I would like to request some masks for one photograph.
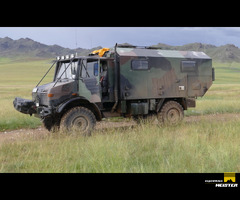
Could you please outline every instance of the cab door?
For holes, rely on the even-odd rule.
[[[80,61],[80,69],[79,88],[79,94],[80,96],[85,98],[91,102],[94,103],[101,102],[102,97],[101,94],[101,88],[99,83],[99,79],[100,73],[99,74],[100,63],[99,59],[93,58],[85,58]]]

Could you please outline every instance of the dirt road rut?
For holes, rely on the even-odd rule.
[[[41,137],[42,136],[49,134],[49,132],[42,126],[39,127],[34,129],[21,129],[8,131],[0,132],[0,144],[6,141],[15,141],[25,136],[34,135]],[[219,121],[221,122],[240,119],[240,114],[214,114],[210,115],[195,116],[185,117],[184,119],[184,123],[195,123],[201,120],[206,120],[210,123],[213,121]],[[98,122],[96,126],[96,130],[97,129],[116,128],[133,126],[137,125],[135,121],[124,120],[119,122],[113,122],[109,121],[105,120],[107,121]]]

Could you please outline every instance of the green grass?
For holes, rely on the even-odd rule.
[[[121,173],[158,172],[164,173],[205,172],[205,173],[216,172],[222,173],[227,171],[240,172],[240,164],[239,160],[240,154],[239,148],[240,140],[240,119],[236,118],[224,121],[218,119],[216,114],[233,113],[240,114],[240,63],[235,63],[231,64],[213,63],[216,75],[216,80],[213,85],[203,98],[197,99],[197,104],[196,108],[189,109],[185,114],[186,116],[199,115],[200,120],[192,122],[184,122],[177,126],[160,128],[156,125],[146,124],[141,124],[132,128],[121,129],[95,130],[92,137],[75,136],[58,133],[51,133],[44,135],[39,134],[33,135],[26,133],[22,136],[12,140],[8,140],[4,142],[0,140],[0,172],[18,172],[22,173],[27,172],[84,172],[97,173],[108,172],[113,173],[117,172]],[[31,99],[31,91],[46,71],[50,66],[50,60],[33,60],[29,61],[8,59],[0,58],[0,131],[22,128],[34,128],[42,124],[38,118],[28,116],[15,111],[12,102],[16,96]],[[216,115],[210,122],[205,114],[211,114]],[[50,82],[52,78],[52,74],[47,78],[45,82]]]
[[[213,66],[215,69],[215,75],[216,81],[213,83],[216,84],[240,84],[240,63],[219,63],[213,62]]]
[[[240,63],[224,64],[226,63],[213,63],[213,67],[215,68],[215,75],[216,79],[210,89],[202,98],[198,98],[196,102],[196,108],[192,108],[185,112],[186,116],[195,115],[210,114],[236,113],[240,113],[240,100],[239,102],[240,96]]]
[[[191,108],[186,111],[185,112],[186,116],[194,115],[211,114],[235,113],[240,113],[240,100],[239,102],[240,96],[240,92],[239,87],[240,89],[240,84],[213,84],[209,91],[206,94],[203,98],[198,98],[196,102],[196,106],[195,108]]]
[[[47,172],[62,173],[144,173],[204,173],[233,171],[240,172],[240,165],[239,158],[240,154],[239,147],[240,139],[239,135],[240,129],[240,119],[219,123],[217,119],[210,122],[203,119],[196,123],[184,123],[175,127],[166,127],[160,128],[155,125],[145,124],[133,128],[102,131],[94,131],[93,136],[86,138],[79,136],[78,137],[65,134],[51,134],[43,136],[32,135],[23,137],[19,140],[0,145],[0,172],[18,172],[22,173],[29,172],[36,172],[43,173]]]
[[[25,127],[33,128],[40,125],[41,123],[39,119],[22,114],[16,111],[13,106],[13,101],[15,97],[20,97],[28,99],[32,99],[31,93],[33,88],[35,87],[47,70],[51,65],[51,60],[21,61],[21,62],[3,58],[1,58],[0,61],[0,122],[0,131],[9,130],[7,129],[27,128]],[[46,78],[43,83],[51,82],[53,75],[53,70]]]

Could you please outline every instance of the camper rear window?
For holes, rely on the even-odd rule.
[[[196,72],[197,68],[196,61],[182,61],[181,64],[181,71],[184,72]]]
[[[132,60],[131,65],[131,69],[134,70],[148,70],[149,69],[148,62],[147,60]]]

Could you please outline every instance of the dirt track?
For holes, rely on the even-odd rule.
[[[35,135],[40,137],[50,133],[42,126],[39,127],[34,129],[21,129],[9,131],[0,132],[0,144],[6,141],[15,141],[25,136],[31,135]],[[213,121],[218,121],[222,122],[227,121],[240,119],[240,114],[215,114],[211,115],[195,116],[185,117],[183,122],[188,123],[193,123],[197,122],[201,120],[206,120],[210,122]],[[106,121],[101,121],[103,122],[98,122],[96,126],[96,129],[115,128],[123,127],[127,127],[136,125],[136,122],[132,121],[111,122]]]
[[[42,126],[37,127],[39,128],[31,129],[20,129],[8,131],[0,132],[0,144],[5,141],[16,141],[16,140],[25,136],[31,135],[35,135],[40,137],[46,135],[50,133]],[[137,124],[133,121],[124,121],[124,120],[120,122],[109,122],[107,121],[97,122],[96,129],[117,128],[122,127],[127,127],[136,125]]]

